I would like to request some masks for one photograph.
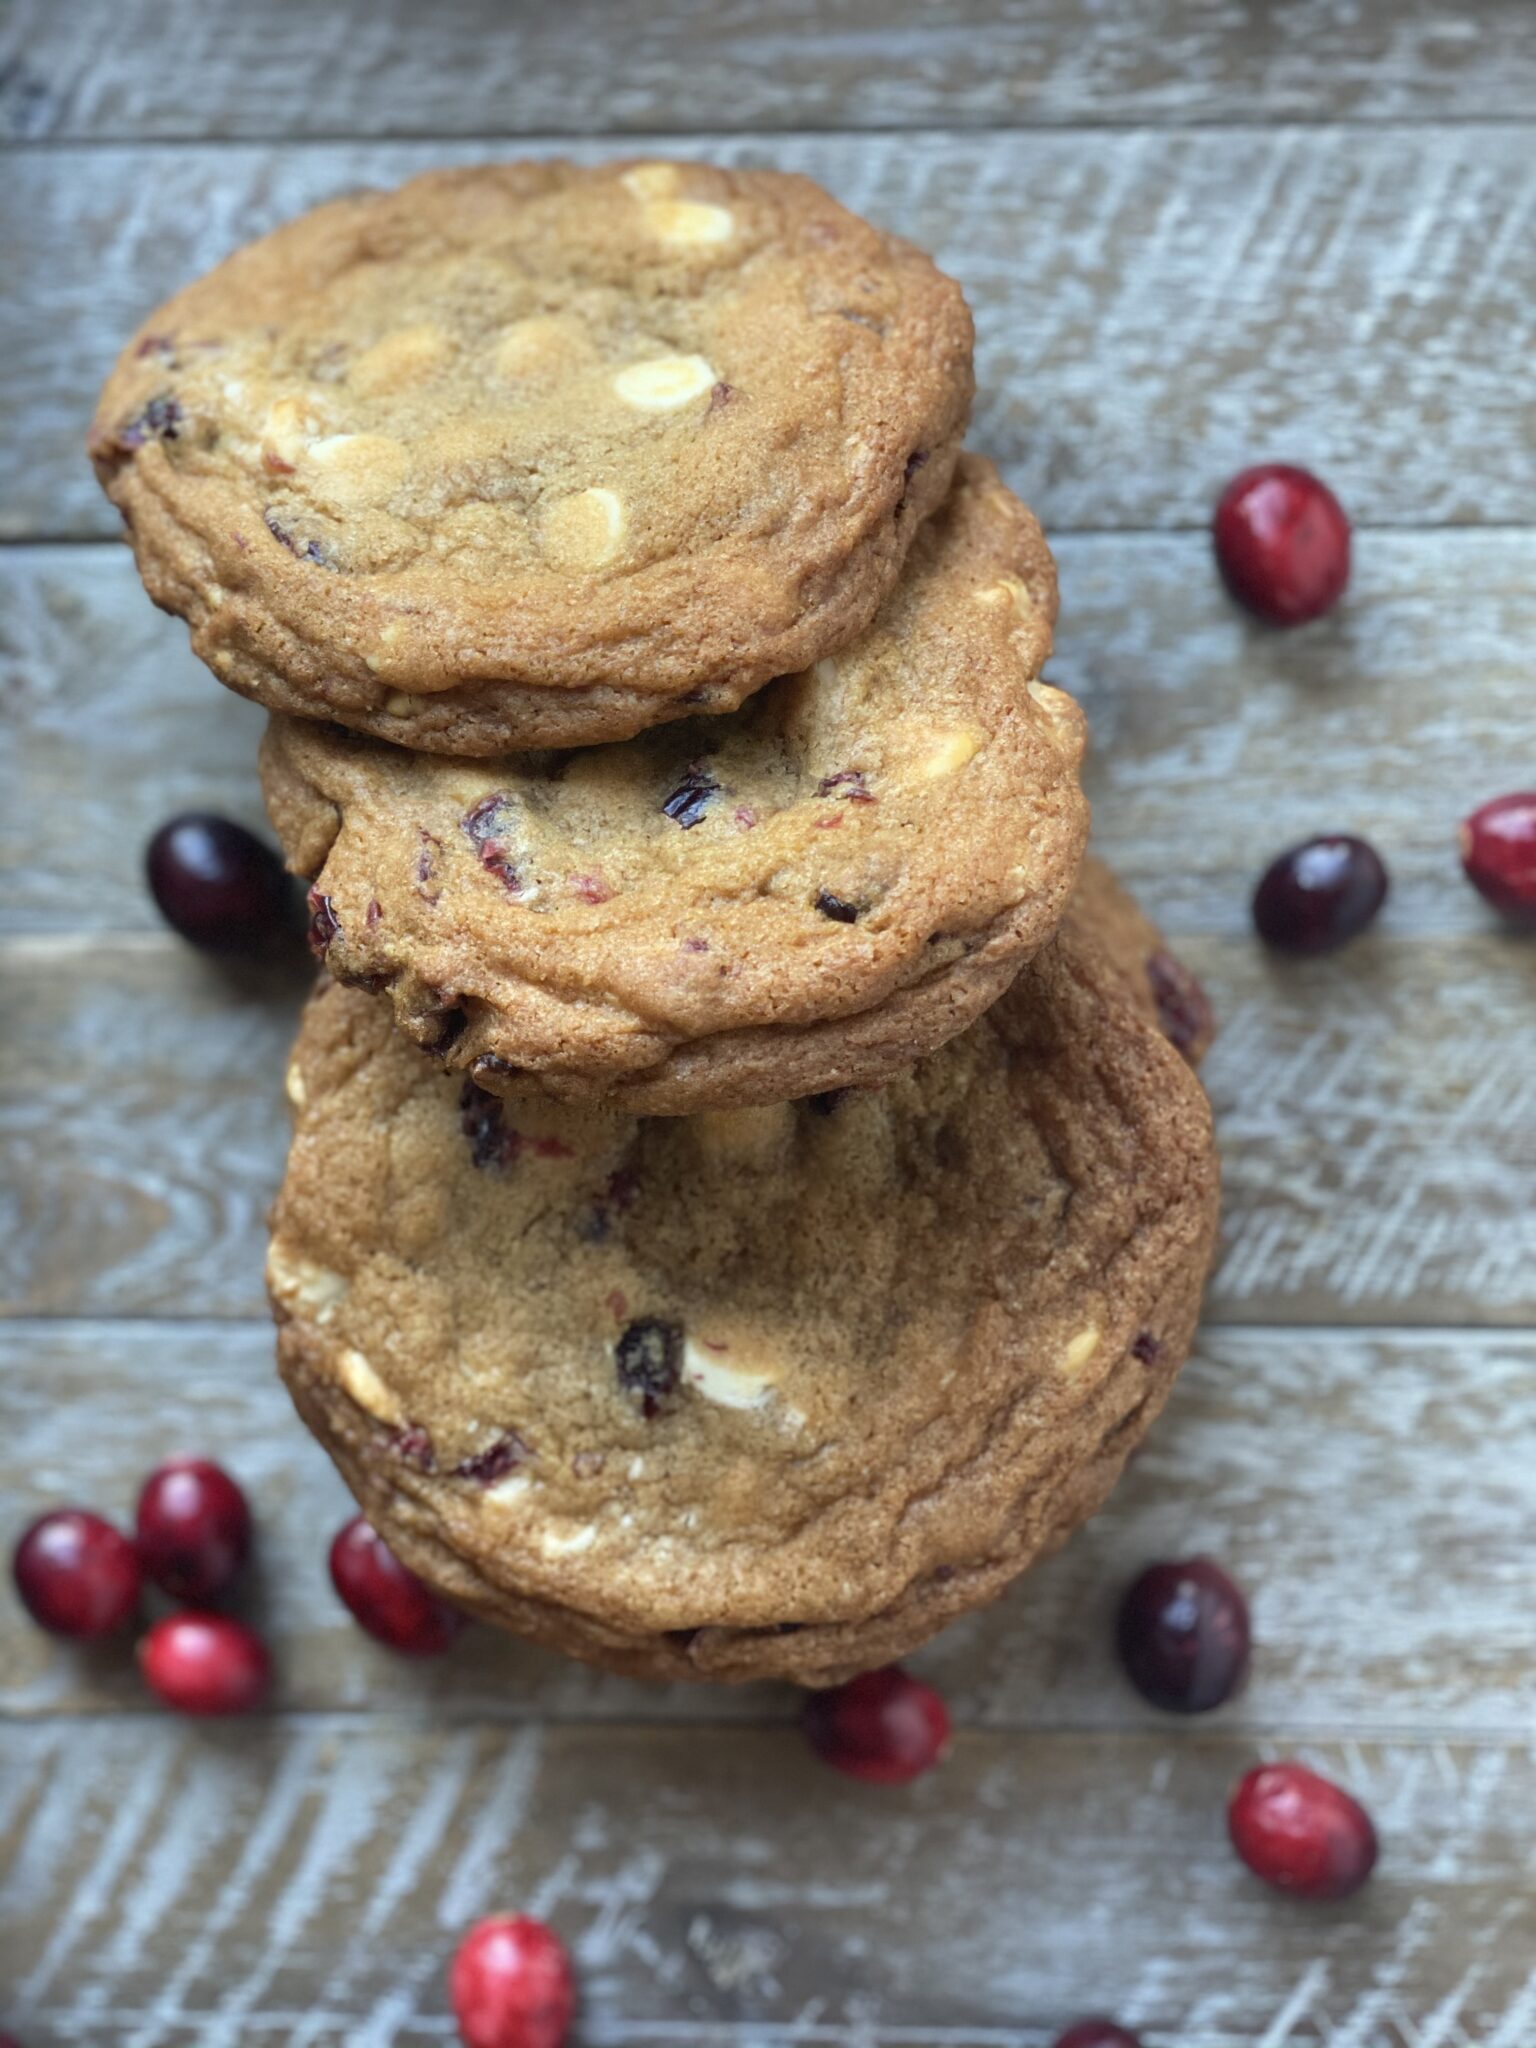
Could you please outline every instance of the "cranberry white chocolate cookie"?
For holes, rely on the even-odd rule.
[[[971,320],[959,289],[917,249],[860,221],[803,177],[689,164],[524,162],[429,172],[399,189],[338,198],[243,249],[150,315],[107,380],[89,442],[101,483],[121,510],[150,596],[191,623],[194,649],[228,685],[276,710],[329,719],[417,748],[466,755],[617,740],[667,718],[732,708],[769,678],[809,666],[862,631],[895,580],[915,532],[945,494],[973,392]]]
[[[736,1680],[777,1674],[817,1685],[892,1658],[996,1592],[1097,1507],[1164,1400],[1190,1341],[1214,1236],[1217,1178],[1207,1103],[1188,1065],[1143,1018],[1090,934],[1073,918],[971,1029],[886,1086],[761,1109],[644,1120],[553,1104],[537,1092],[509,1101],[434,1071],[394,1029],[386,1003],[331,983],[310,1001],[289,1074],[297,1125],[268,1265],[282,1370],[296,1403],[394,1552],[439,1592],[494,1622],[580,1657],[638,1675]]]
[[[956,1034],[992,1000],[1062,916],[1087,832],[1087,807],[1077,783],[1085,725],[1073,700],[1038,680],[1056,608],[1055,570],[1037,524],[981,459],[964,457],[948,502],[919,535],[902,578],[870,628],[847,650],[764,689],[733,715],[664,727],[609,748],[468,762],[415,753],[310,721],[275,719],[263,748],[263,792],[290,864],[314,881],[315,942],[333,976],[387,992],[402,1028],[443,1062],[500,1094],[534,1075],[552,1094],[663,1114],[776,1101],[881,1077]]]

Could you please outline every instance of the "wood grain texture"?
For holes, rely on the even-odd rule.
[[[1064,601],[1052,674],[1087,707],[1095,738],[1088,776],[1101,839],[1178,934],[1246,935],[1248,887],[1265,853],[1318,830],[1347,826],[1374,839],[1392,865],[1395,892],[1386,928],[1404,935],[1472,937],[1495,929],[1454,858],[1456,821],[1503,784],[1508,736],[1528,719],[1536,628],[1536,535],[1528,532],[1379,532],[1361,536],[1348,603],[1316,630],[1280,636],[1253,625],[1224,597],[1204,535],[1067,535],[1058,542]],[[135,855],[158,823],[181,808],[215,808],[260,823],[253,764],[262,715],[217,686],[187,650],[185,629],[148,605],[125,548],[88,545],[0,550],[0,697],[9,731],[0,759],[1,931],[158,930]]]
[[[261,9],[130,0],[111,9],[111,34],[99,40],[79,32],[79,11],[50,0],[12,0],[0,29],[0,135],[61,138],[545,134],[718,126],[724,113],[741,130],[1285,119],[1529,116],[1536,89],[1536,25],[1524,0],[1276,0],[1264,6],[1183,4],[1183,0],[961,0],[938,7],[914,0],[669,0],[641,11],[610,0],[569,0],[559,9],[520,7],[507,0],[390,0],[365,8],[316,9],[301,0],[272,0]]]
[[[976,444],[997,456],[1051,529],[1201,525],[1227,476],[1263,454],[1281,454],[1323,469],[1363,524],[1516,523],[1530,519],[1536,419],[1522,379],[1509,373],[1536,346],[1536,296],[1526,286],[1536,191],[1536,155],[1524,130],[1457,126],[1416,129],[873,135],[672,138],[682,151],[808,171],[859,211],[924,243],[966,286],[979,320]],[[246,238],[336,192],[498,152],[481,143],[15,149],[0,189],[0,239],[12,248],[13,335],[0,360],[0,453],[8,478],[0,535],[70,538],[117,530],[84,462],[80,442],[102,377],[132,328],[165,295]],[[574,154],[601,158],[607,146],[582,142]]]
[[[1512,1325],[1536,1319],[1536,1072],[1529,1053],[1536,947],[1511,937],[1435,941],[1370,938],[1333,961],[1272,963],[1251,939],[1196,939],[1181,948],[1208,984],[1224,1026],[1206,1070],[1225,1158],[1224,1246],[1207,1305],[1215,1320]],[[240,1317],[261,1313],[262,1216],[280,1177],[288,1130],[280,1080],[303,977],[232,977],[165,935],[13,939],[0,952],[0,1137],[13,1169],[0,1194],[0,1313]]]
[[[1116,1597],[1149,1558],[1200,1553],[1219,1555],[1251,1590],[1257,1655],[1250,1689],[1216,1724],[1229,1736],[1276,1732],[1501,1738],[1536,1725],[1536,1664],[1529,1619],[1529,1474],[1536,1462],[1536,1338],[1488,1333],[1341,1334],[1273,1329],[1207,1331],[1165,1415],[1103,1514],[990,1610],[957,1624],[913,1661],[943,1690],[958,1724],[1003,1730],[1170,1731],[1119,1676],[1110,1650]],[[473,1630],[450,1658],[421,1666],[374,1647],[351,1623],[328,1585],[325,1551],[351,1500],[295,1416],[275,1374],[268,1325],[63,1323],[0,1328],[6,1430],[0,1441],[0,1497],[17,1525],[69,1497],[128,1521],[141,1477],[176,1447],[218,1457],[242,1478],[258,1514],[260,1568],[245,1608],[275,1645],[284,1710],[430,1715],[433,1720],[782,1721],[796,1706],[789,1688],[643,1687],[592,1673],[487,1630]],[[29,1718],[143,1708],[147,1699],[124,1646],[76,1653],[35,1633],[8,1602],[0,1606],[0,1713]]]
[[[137,1718],[103,1722],[83,1745],[76,1725],[9,1730],[0,1776],[12,1857],[0,1890],[0,1962],[14,1987],[8,2018],[35,2048],[111,2040],[115,2048],[404,2048],[451,2039],[442,1975],[456,1934],[484,1910],[526,1907],[550,1918],[572,1946],[583,1988],[579,2041],[601,2048],[1042,2048],[1071,2017],[1110,2005],[1155,2048],[1258,2048],[1316,2039],[1368,2048],[1528,2048],[1536,1909],[1527,1881],[1536,1760],[1526,1748],[1445,1743],[1304,1744],[1308,1759],[1352,1784],[1374,1808],[1386,1847],[1373,1885],[1344,1912],[1277,1899],[1239,1869],[1223,1837],[1223,1800],[1256,1745],[1199,1729],[1141,1737],[964,1735],[943,1770],[904,1792],[847,1785],[818,1764],[793,1731],[385,1726],[328,1718],[200,1731]]]

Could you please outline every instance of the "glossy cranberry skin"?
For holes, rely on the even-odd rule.
[[[850,1776],[873,1784],[904,1784],[940,1763],[948,1751],[951,1730],[948,1712],[939,1693],[895,1665],[860,1675],[840,1687],[811,1694],[802,1711],[802,1727],[812,1747],[824,1761]]]
[[[1272,1887],[1312,1900],[1336,1900],[1350,1896],[1366,1882],[1377,1860],[1377,1839],[1372,1822],[1358,1802],[1340,1788],[1299,1763],[1285,1762],[1254,1768],[1238,1783],[1228,1806],[1228,1826],[1233,1845],[1248,1868]]]
[[[575,1988],[569,1956],[554,1931],[530,1916],[493,1917],[479,1922],[465,1937],[454,1956],[449,1975],[450,1998],[464,2048],[560,2048],[568,2033],[575,2005]]]
[[[33,1621],[52,1635],[83,1640],[109,1635],[126,1625],[137,1611],[143,1578],[134,1548],[120,1530],[85,1510],[63,1509],[44,1514],[25,1531],[13,1554],[13,1574],[18,1593]]]
[[[1266,464],[1240,471],[1222,494],[1214,517],[1213,534],[1217,564],[1230,593],[1251,612],[1272,625],[1289,628],[1315,620],[1332,608],[1347,586],[1350,567],[1350,525],[1336,497],[1314,474],[1290,464]]]
[[[1258,883],[1252,902],[1253,919],[1260,936],[1272,947],[1295,954],[1317,955],[1336,949],[1362,933],[1377,916],[1387,896],[1389,884],[1386,868],[1372,846],[1359,838],[1342,834],[1319,837],[1293,847],[1276,858]]]
[[[1141,2048],[1140,2037],[1112,2021],[1101,2017],[1090,2017],[1074,2024],[1057,2038],[1053,2048]]]
[[[1239,1690],[1248,1672],[1251,1627],[1246,1602],[1236,1583],[1213,1561],[1198,1557],[1187,1560],[1156,1563],[1146,1569],[1126,1590],[1117,1617],[1117,1647],[1123,1667],[1138,1691],[1154,1706],[1172,1712],[1199,1713],[1221,1706]]]
[[[1505,917],[1528,927],[1536,927],[1536,792],[1519,792],[1496,798],[1472,813],[1460,827],[1459,844],[1464,871],[1487,902]]]
[[[249,1627],[227,1616],[189,1611],[168,1616],[155,1625],[139,1645],[139,1661],[147,1684],[164,1704],[189,1716],[206,1717],[234,1715],[252,1712],[265,1698],[270,1682],[270,1660],[264,1643]]]
[[[333,1539],[329,1555],[330,1573],[336,1592],[360,1626],[375,1639],[404,1656],[427,1657],[443,1654],[452,1646],[464,1627],[464,1616],[430,1590],[421,1579],[406,1567],[362,1515],[345,1523]]]
[[[296,894],[274,850],[241,825],[212,814],[191,813],[176,817],[160,827],[146,847],[146,875],[153,898],[167,924],[192,944],[207,951],[254,956],[273,952],[294,929]]]
[[[229,1588],[249,1557],[252,1533],[250,1512],[241,1488],[220,1466],[204,1459],[183,1458],[166,1462],[150,1476],[140,1494],[136,1517],[136,1544],[144,1570],[153,1581],[173,1598],[196,1606],[216,1599]]]

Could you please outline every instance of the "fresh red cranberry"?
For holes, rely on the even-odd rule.
[[[1231,1842],[1248,1868],[1270,1885],[1308,1899],[1343,1899],[1358,1890],[1370,1875],[1377,1858],[1377,1839],[1371,1820],[1362,1807],[1342,1789],[1297,1762],[1256,1767],[1243,1778],[1232,1795],[1227,1813]]]
[[[450,1648],[465,1625],[463,1615],[438,1597],[406,1566],[362,1515],[358,1515],[342,1526],[332,1542],[329,1557],[331,1577],[337,1593],[360,1626],[375,1639],[403,1655],[423,1657],[441,1654]]]
[[[907,1783],[939,1763],[947,1753],[950,1737],[950,1717],[940,1694],[895,1665],[860,1675],[838,1688],[811,1694],[804,1706],[801,1726],[815,1751],[826,1762],[850,1776],[875,1784]]]
[[[177,1711],[194,1716],[225,1716],[250,1712],[264,1700],[270,1680],[270,1660],[264,1643],[249,1627],[226,1616],[190,1611],[167,1616],[150,1630],[139,1646],[139,1659],[146,1682],[163,1703]]]
[[[1218,504],[1212,529],[1218,566],[1230,593],[1243,605],[1270,624],[1287,628],[1315,620],[1332,608],[1347,586],[1350,566],[1350,526],[1338,499],[1317,477],[1304,469],[1286,464],[1266,464],[1243,470],[1229,483]]]
[[[296,897],[291,883],[273,850],[241,825],[213,814],[180,815],[159,828],[146,849],[146,871],[150,890],[162,915],[178,934],[203,950],[253,955],[271,952],[294,927]]]
[[[1250,1647],[1249,1615],[1243,1593],[1230,1577],[1211,1560],[1199,1557],[1149,1566],[1127,1589],[1118,1613],[1117,1644],[1121,1661],[1133,1684],[1152,1705],[1169,1711],[1196,1713],[1219,1707],[1239,1689],[1247,1673]]]
[[[1140,2037],[1107,2018],[1091,2017],[1074,2024],[1057,2038],[1053,2048],[1141,2048]]]
[[[1389,883],[1385,865],[1371,846],[1359,838],[1341,834],[1316,838],[1291,848],[1275,859],[1256,886],[1251,909],[1258,933],[1271,946],[1297,954],[1314,955],[1333,950],[1359,935],[1372,923],[1386,899]]]
[[[140,1558],[147,1575],[171,1597],[196,1606],[211,1601],[226,1591],[247,1560],[251,1544],[251,1519],[245,1497],[237,1483],[217,1464],[198,1458],[181,1458],[162,1465],[146,1481],[137,1506],[136,1539]]]
[[[1467,877],[1496,911],[1519,923],[1536,926],[1536,792],[1520,792],[1499,797],[1483,805],[1463,822],[1459,836],[1461,857]]]
[[[451,1966],[448,1989],[464,2048],[562,2048],[571,2022],[575,2000],[573,1973],[567,1951],[552,1930],[533,1917],[519,1915],[487,1918],[471,1929],[458,1948]]]
[[[13,1555],[13,1573],[19,1596],[34,1621],[48,1633],[85,1640],[107,1635],[123,1627],[136,1612],[141,1592],[141,1567],[132,1545],[120,1531],[96,1515],[83,1510],[65,1509],[46,1513],[26,1530]]]

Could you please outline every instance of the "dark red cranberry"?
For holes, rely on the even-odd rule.
[[[449,1975],[450,1998],[464,2048],[561,2048],[570,2027],[575,2001],[574,1978],[567,1950],[550,1928],[528,1915],[491,1917],[476,1924],[465,1937],[454,1956]]]
[[[83,1510],[65,1509],[47,1513],[27,1528],[13,1555],[13,1573],[19,1596],[35,1623],[52,1634],[79,1639],[101,1637],[122,1628],[136,1612],[141,1590],[141,1567],[132,1545],[120,1531],[96,1515]]]
[[[516,1430],[505,1432],[480,1451],[462,1460],[452,1468],[453,1476],[471,1480],[485,1487],[491,1486],[524,1463],[530,1454],[530,1446]]]
[[[249,1510],[242,1489],[222,1468],[208,1460],[185,1457],[164,1463],[146,1481],[137,1506],[136,1540],[139,1557],[148,1576],[174,1599],[195,1605],[214,1600],[229,1588],[249,1557],[252,1530]]]
[[[658,1413],[663,1401],[676,1389],[681,1375],[683,1332],[676,1324],[654,1318],[632,1321],[621,1333],[615,1346],[615,1367],[620,1386],[639,1397],[644,1415],[651,1418]]]
[[[1525,925],[1536,925],[1536,792],[1520,792],[1499,797],[1481,806],[1462,823],[1459,836],[1461,858],[1467,876],[1489,904],[1507,918]]]
[[[1372,923],[1386,899],[1389,884],[1386,868],[1372,847],[1359,838],[1343,834],[1318,837],[1287,850],[1269,866],[1255,890],[1251,911],[1259,934],[1272,947],[1298,954],[1314,955],[1333,950],[1359,935]]]
[[[1228,1806],[1228,1826],[1233,1845],[1248,1868],[1273,1887],[1310,1899],[1343,1899],[1358,1890],[1371,1874],[1378,1852],[1374,1826],[1362,1806],[1340,1788],[1299,1763],[1286,1762],[1254,1768],[1238,1783]]]
[[[1229,483],[1218,504],[1212,529],[1218,566],[1229,591],[1244,606],[1270,624],[1287,628],[1315,620],[1331,609],[1346,588],[1350,567],[1350,526],[1336,496],[1310,471],[1287,464],[1266,464],[1244,470]]]
[[[811,1694],[802,1712],[802,1727],[818,1756],[846,1774],[873,1784],[906,1784],[942,1761],[949,1747],[950,1717],[939,1693],[896,1666],[865,1673],[834,1689]]]
[[[1210,1038],[1214,1028],[1214,1012],[1202,984],[1178,957],[1159,949],[1146,958],[1146,971],[1163,1033],[1182,1056],[1189,1058]]]
[[[686,831],[703,821],[708,809],[710,799],[720,788],[718,781],[702,763],[695,762],[686,769],[680,782],[664,800],[661,807],[664,814]]]
[[[453,1645],[464,1625],[464,1616],[433,1593],[394,1553],[362,1515],[345,1523],[332,1542],[329,1555],[330,1573],[336,1592],[359,1625],[375,1639],[403,1655],[425,1657],[443,1654]]]
[[[155,833],[146,850],[146,873],[151,893],[163,917],[179,935],[205,951],[250,954],[270,952],[293,927],[295,912],[294,890],[275,853],[259,838],[234,821],[207,814],[187,814],[170,820]]]
[[[843,923],[855,923],[859,915],[859,907],[827,890],[823,889],[818,891],[814,901],[815,908],[824,916],[833,921]]]
[[[249,1627],[227,1616],[189,1611],[168,1616],[156,1624],[139,1644],[139,1660],[146,1682],[165,1705],[191,1716],[223,1716],[251,1712],[264,1700],[270,1680],[270,1660],[264,1643]]]
[[[1211,1560],[1198,1557],[1183,1561],[1158,1563],[1147,1568],[1127,1589],[1118,1613],[1117,1644],[1121,1661],[1133,1684],[1152,1705],[1169,1711],[1195,1713],[1219,1707],[1239,1689],[1247,1673],[1250,1647],[1249,1617],[1245,1597],[1231,1578]]]
[[[1090,2017],[1075,2023],[1057,2038],[1053,2048],[1141,2048],[1140,2036],[1106,2018]]]

